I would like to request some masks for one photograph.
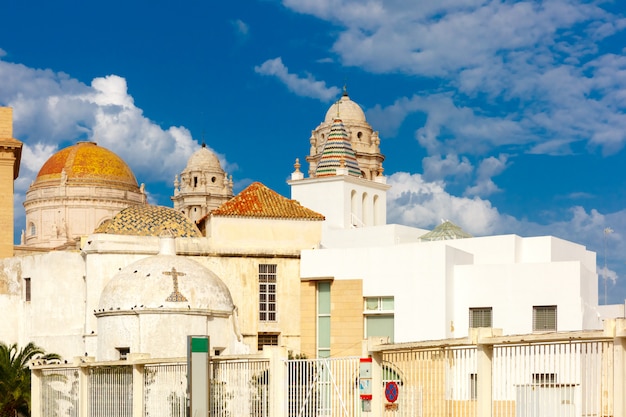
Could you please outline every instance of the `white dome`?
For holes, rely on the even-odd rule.
[[[118,272],[106,286],[101,295],[98,310],[104,312],[110,312],[152,309],[176,310],[180,309],[197,311],[201,310],[209,314],[231,314],[234,307],[233,300],[227,287],[221,279],[211,271],[194,261],[180,256],[159,254],[136,262]]]
[[[217,170],[222,171],[221,165],[216,155],[203,144],[201,148],[192,154],[188,161],[185,171],[204,170]]]
[[[331,105],[325,116],[325,123],[331,123],[338,118],[344,121],[350,120],[351,121],[355,121],[366,122],[365,114],[359,105],[350,99],[346,92],[339,101]]]

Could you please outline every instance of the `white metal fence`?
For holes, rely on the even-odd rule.
[[[186,411],[187,405],[186,401],[187,381],[187,365],[183,363],[174,363],[172,364],[152,364],[144,366],[144,377],[143,392],[144,396],[143,415],[146,417],[186,417]]]
[[[254,360],[226,360],[212,361],[211,373],[211,405],[212,417],[233,417],[240,416],[269,417],[269,359],[256,359]]]
[[[361,409],[358,393],[359,357],[349,357],[347,358],[332,358],[308,360],[304,359],[286,361],[286,391],[285,399],[286,415],[290,417],[305,417],[322,416],[345,417],[359,417]]]
[[[369,345],[372,362],[372,416],[392,417],[626,417],[626,320],[620,320],[601,331],[522,335],[505,337],[480,334],[468,338],[390,345]],[[241,358],[211,358],[211,410],[214,417],[360,417],[368,404],[361,401],[359,394],[359,357],[304,360],[287,360],[286,348],[271,347],[261,355],[252,355]],[[32,417],[186,417],[186,363],[181,359],[160,361],[138,358],[111,364],[80,362],[75,365],[33,365]],[[394,401],[386,398],[390,393],[397,394]],[[387,384],[395,389],[384,392]]]
[[[89,403],[90,417],[132,417],[133,409],[133,378],[131,366],[103,366],[89,368],[88,379]]]
[[[41,397],[42,410],[47,411],[41,415],[52,417],[61,417],[59,416],[75,417],[79,417],[79,371],[75,368],[61,368],[59,369],[47,369],[42,371],[41,382]]]
[[[391,417],[413,416],[418,417],[431,417],[472,416],[477,415],[477,405],[480,394],[478,388],[479,381],[489,380],[491,388],[489,399],[491,403],[491,415],[495,417],[544,417],[613,416],[613,385],[614,371],[613,342],[605,340],[589,341],[567,341],[547,343],[504,344],[492,346],[488,375],[481,374],[477,359],[477,348],[473,346],[451,346],[382,350],[382,365],[383,385],[390,381],[395,381],[399,388],[397,402],[382,401],[381,415]]]

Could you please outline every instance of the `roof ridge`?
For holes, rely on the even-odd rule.
[[[252,183],[238,194],[211,212],[211,215],[223,216],[244,217],[295,219],[324,220],[324,216],[312,210],[302,206],[298,201],[286,198],[260,182],[257,181]]]

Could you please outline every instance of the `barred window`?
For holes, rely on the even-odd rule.
[[[533,331],[539,332],[544,331],[557,331],[557,306],[553,305],[554,306],[533,306]]]
[[[259,264],[259,317],[260,321],[276,321],[276,274],[277,264]]]
[[[492,307],[483,307],[479,308],[469,308],[469,328],[492,327]]]
[[[258,337],[258,343],[257,347],[258,351],[262,351],[263,350],[263,346],[278,346],[278,337],[279,335],[275,333],[259,333],[257,337]]]

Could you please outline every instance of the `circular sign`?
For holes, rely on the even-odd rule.
[[[391,381],[386,383],[385,388],[385,396],[387,400],[388,401],[392,403],[396,401],[398,399],[398,395],[399,391],[397,383],[393,381]]]

